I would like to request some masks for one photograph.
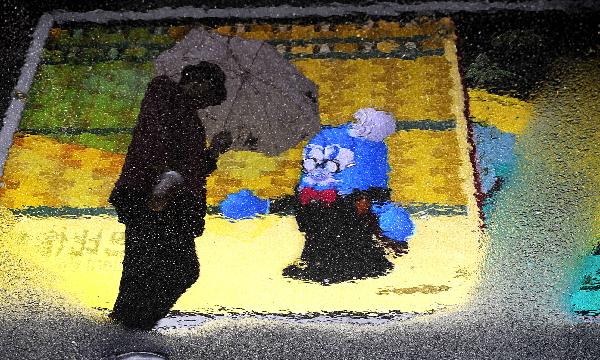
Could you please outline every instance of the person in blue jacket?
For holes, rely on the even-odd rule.
[[[299,263],[290,265],[282,271],[285,276],[328,284],[383,275],[393,268],[380,241],[385,241],[399,250],[406,248],[405,236],[399,242],[389,241],[380,228],[377,214],[372,207],[390,203],[390,192],[388,186],[388,174],[390,170],[387,155],[387,147],[383,140],[395,131],[396,124],[392,114],[370,108],[358,110],[354,117],[358,121],[332,127],[325,127],[305,147],[302,166],[303,172],[297,188],[298,201],[296,211],[296,218],[299,230],[305,234],[305,242]]]
[[[357,121],[337,126],[326,126],[308,142],[303,152],[302,173],[293,198],[272,201],[260,199],[246,189],[228,196],[221,204],[221,210],[225,216],[234,219],[252,218],[258,214],[266,214],[289,202],[293,207],[299,230],[304,233],[305,241],[299,261],[283,269],[283,276],[305,281],[317,282],[324,285],[384,275],[392,269],[393,265],[389,260],[386,248],[391,249],[397,254],[404,254],[408,250],[407,238],[413,234],[414,226],[407,211],[391,202],[388,181],[389,167],[386,144],[382,141],[396,130],[395,120],[391,114],[370,108],[358,110],[354,116]]]

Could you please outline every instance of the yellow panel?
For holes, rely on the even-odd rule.
[[[14,139],[5,168],[3,180],[8,186],[0,188],[0,205],[12,208],[21,208],[29,206],[70,207],[104,207],[108,205],[107,198],[120,172],[124,156],[100,150],[72,144],[63,144],[43,136],[33,135],[17,135]]]
[[[461,159],[455,131],[429,131],[413,130],[406,132],[399,132],[391,136],[386,140],[389,150],[389,162],[392,168],[389,185],[392,191],[392,200],[404,203],[433,203],[449,205],[467,205],[467,196],[464,192],[462,183],[466,180],[460,177]]]
[[[387,53],[389,53],[395,50],[399,47],[399,43],[392,41],[385,41],[377,43],[377,49],[382,52]]]
[[[354,112],[363,107],[373,107],[392,112],[397,119],[418,120],[424,119],[437,120],[446,120],[454,117],[451,107],[452,100],[449,93],[452,83],[449,75],[449,63],[442,57],[422,57],[415,60],[387,59],[350,60],[332,59],[306,59],[293,61],[302,72],[319,86],[319,103],[322,124],[335,125],[350,121]]]
[[[308,45],[304,46],[294,46],[291,48],[290,53],[295,54],[312,54],[314,51],[314,45]]]
[[[249,189],[255,191],[260,197],[274,198],[292,194],[300,175],[300,161],[303,148],[306,142],[302,142],[297,146],[276,157],[270,157],[260,153],[245,151],[224,153],[220,158],[217,165],[217,169],[207,180],[207,200],[209,204],[215,205],[224,199],[226,195],[236,192],[242,189]]]
[[[432,20],[424,18],[406,23],[382,20],[361,25],[348,23],[342,24],[331,24],[317,31],[314,24],[283,26],[281,30],[278,25],[264,24],[251,24],[248,31],[237,31],[236,26],[224,25],[213,28],[215,32],[223,35],[234,36],[257,40],[308,40],[322,38],[359,38],[365,40],[375,40],[388,37],[408,37],[419,35],[443,37],[451,33],[453,28],[451,21],[447,17],[439,20]],[[172,26],[168,28],[168,35],[178,42],[191,30],[192,26],[185,25],[183,26]],[[68,31],[60,28],[51,28],[50,37],[57,38]],[[244,23],[239,25],[244,27]]]
[[[469,108],[470,114],[475,120],[483,123],[492,125],[505,132],[516,134],[522,134],[526,127],[532,117],[533,105],[521,100],[507,96],[502,96],[488,93],[483,90],[469,90]]]
[[[422,50],[433,50],[438,49],[443,47],[444,36],[440,35],[435,35],[422,41],[420,43]]]
[[[325,28],[321,28],[318,32],[314,24],[285,26],[281,29],[276,25],[272,26],[268,24],[255,24],[250,26],[250,30],[242,33],[234,34],[245,38],[261,40],[275,39],[282,40],[307,40],[321,38],[358,38],[366,40],[370,40],[379,39],[387,37],[407,37],[419,35],[440,36],[445,36],[452,33],[453,27],[451,20],[447,18],[443,18],[439,20],[432,20],[425,18],[405,23],[393,21],[380,20],[372,23],[372,26],[348,23],[342,24],[331,24]],[[217,31],[225,34],[229,34],[230,28],[224,27],[220,27]],[[277,29],[275,32],[273,28]]]
[[[216,32],[223,35],[231,35],[233,31],[233,27],[230,25],[226,25],[215,28],[214,31]]]
[[[258,40],[268,40],[273,38],[273,33],[271,24],[254,24],[250,26],[250,31],[244,32],[244,37],[250,38]]]
[[[358,49],[358,44],[354,43],[338,43],[333,45],[333,51],[335,52],[350,53],[355,53]]]

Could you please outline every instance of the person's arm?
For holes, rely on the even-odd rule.
[[[151,195],[147,204],[153,211],[161,211],[171,200],[184,181],[182,175],[176,171],[171,170],[161,174],[159,177],[158,183],[153,187]]]
[[[216,170],[219,156],[227,151],[230,147],[232,143],[232,138],[230,133],[226,131],[222,131],[214,136],[211,141],[210,145],[203,150],[199,159],[199,163],[190,164],[183,169],[182,170],[182,175],[191,181],[198,177],[206,177]]]
[[[220,154],[217,150],[209,146],[205,148],[202,152],[200,163],[197,165],[203,177],[207,177],[209,175],[217,169],[217,164],[218,158]]]

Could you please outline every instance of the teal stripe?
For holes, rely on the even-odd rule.
[[[400,49],[388,53],[377,51],[362,52],[358,51],[353,53],[333,52],[309,54],[299,54],[285,53],[281,55],[287,60],[310,59],[339,59],[343,60],[362,59],[376,59],[380,58],[391,59],[415,60],[421,57],[440,56],[444,56],[444,49],[420,50],[413,49],[409,50]],[[133,63],[146,63],[155,59],[154,55],[158,55],[158,53],[148,57],[134,58],[130,58],[119,57],[115,59],[111,59],[87,60],[81,57],[76,59],[56,61],[49,59],[44,59],[43,63],[49,65],[71,64],[72,65],[90,65],[118,60]]]
[[[273,46],[281,45],[288,46],[304,46],[311,45],[334,44],[346,43],[359,44],[370,43],[374,44],[382,42],[395,42],[399,44],[403,44],[408,42],[419,43],[432,37],[424,34],[406,37],[382,37],[374,39],[367,39],[359,37],[354,37],[342,38],[338,37],[305,39],[282,39],[262,40]],[[124,41],[117,43],[95,43],[91,46],[83,44],[72,43],[68,45],[62,45],[54,43],[47,46],[47,50],[58,50],[65,51],[76,47],[80,50],[92,49],[109,50],[113,48],[119,51],[123,51],[132,48],[144,48],[148,50],[158,50],[163,51],[171,48],[176,44],[175,40],[171,43],[164,44],[145,42],[134,42]]]
[[[133,132],[133,128],[126,127],[118,128],[93,128],[89,129],[81,128],[49,128],[45,129],[37,128],[24,128],[18,130],[21,132],[34,135],[74,135],[89,134],[100,135],[123,134],[130,134]],[[396,130],[399,131],[422,130],[443,131],[452,130],[456,128],[456,120],[447,120],[439,121],[427,119],[423,120],[396,121]]]
[[[414,120],[410,121],[396,121],[396,131],[424,130],[443,131],[454,130],[456,127],[456,120],[445,120],[441,121],[429,120]]]
[[[111,207],[95,207],[89,208],[59,207],[59,208],[43,206],[38,206],[34,207],[29,207],[22,209],[10,209],[13,214],[19,216],[25,216],[45,218],[50,217],[75,218],[98,216],[116,216],[117,214],[115,209]],[[467,206],[453,206],[430,204],[413,204],[404,207],[411,214],[439,216],[467,215]],[[220,211],[218,206],[209,206],[207,212],[209,215],[219,215]],[[293,209],[287,208],[273,214],[278,215],[293,215]]]
[[[44,58],[44,63],[52,65],[65,64],[80,64],[85,65],[120,60],[137,63],[152,61],[161,53],[172,48],[173,44],[154,44],[150,43],[140,44],[129,43],[109,44],[98,43],[90,46],[71,44],[67,46],[62,46],[55,44],[51,45],[46,48],[48,52]],[[266,40],[265,42],[274,46],[282,45],[288,48],[294,46],[303,46],[346,43],[359,44],[372,44],[372,46],[384,41],[392,41],[397,43],[401,48],[386,54],[376,49],[368,51],[360,51],[350,54],[332,51],[326,53],[304,54],[293,54],[286,52],[281,55],[288,59],[301,59],[305,58],[318,59],[359,59],[382,58],[399,58],[410,60],[425,56],[440,56],[444,54],[443,48],[425,50],[418,50],[420,42],[429,38],[429,36],[420,35],[409,37],[385,37],[377,39],[364,39],[359,37],[341,38],[324,38],[289,40]],[[139,48],[144,49],[143,54],[126,54],[125,50]],[[414,48],[409,49],[405,47],[405,43],[414,43]],[[117,54],[110,54],[111,49],[115,50]],[[62,54],[56,58],[56,53]]]
[[[36,217],[59,217],[76,218],[94,216],[117,216],[115,209],[111,207],[84,208],[66,207],[59,207],[59,208],[44,206],[37,206],[35,207],[29,207],[22,209],[11,209],[12,213],[16,215]]]
[[[414,60],[421,57],[434,56],[444,56],[444,50],[440,49],[426,50],[422,51],[416,50],[404,50],[397,50],[387,53],[378,51],[362,52],[358,51],[353,53],[333,52],[310,54],[298,54],[284,53],[283,57],[289,60],[304,59],[341,59],[345,60],[360,59],[372,59],[376,58]]]
[[[131,134],[134,128],[127,128],[93,128],[89,129],[81,128],[49,128],[45,129],[35,128],[24,128],[18,130],[28,134],[39,135],[74,135],[89,134],[100,135],[123,134]]]
[[[267,43],[274,46],[280,45],[289,46],[300,46],[328,44],[351,43],[357,44],[372,43],[378,43],[388,41],[393,41],[402,44],[400,43],[412,42],[417,43],[430,38],[428,35],[414,35],[416,36],[404,37],[383,37],[375,39],[367,39],[359,37],[338,38],[340,37],[332,38],[297,39],[285,40],[263,40]]]
[[[106,43],[96,42],[92,46],[85,44],[79,44],[74,42],[66,45],[55,43],[48,44],[46,47],[47,50],[64,50],[73,48],[77,48],[81,50],[88,49],[96,49],[109,50],[113,48],[120,50],[124,50],[134,48],[144,48],[148,50],[158,50],[162,51],[167,50],[174,46],[177,43],[173,40],[172,42],[164,44],[148,42],[133,42],[125,41],[117,43]]]
[[[459,216],[457,215],[466,216],[468,213],[468,209],[466,205],[449,205],[427,204],[414,204],[403,207],[411,214],[419,214],[435,216]]]

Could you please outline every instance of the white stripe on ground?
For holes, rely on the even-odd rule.
[[[294,316],[272,315],[249,314],[229,315],[210,315],[210,316],[199,314],[171,315],[160,320],[157,324],[154,329],[161,331],[177,330],[193,328],[215,320],[232,320],[248,318],[297,323],[339,323],[359,325],[380,325],[396,321],[412,319],[418,316],[422,316],[425,314],[415,313],[405,313],[386,316],[373,316],[369,317],[365,316],[337,316],[321,315],[312,317],[308,317],[301,315]]]
[[[42,51],[49,33],[54,21],[52,16],[48,14],[44,14],[39,20],[35,31],[32,37],[33,39],[27,54],[26,59],[16,86],[12,94],[20,93],[27,94],[35,76],[38,65],[41,59]],[[25,101],[15,97],[12,100],[5,114],[3,125],[0,134],[0,176],[2,176],[9,149],[12,144],[13,136],[18,127],[21,117],[22,112],[25,106]]]
[[[324,6],[300,7],[285,5],[274,7],[261,7],[210,9],[193,7],[167,8],[152,9],[146,12],[138,12],[128,11],[120,12],[97,10],[83,13],[59,11],[52,13],[58,23],[73,22],[92,22],[103,23],[116,20],[120,21],[135,20],[157,20],[171,18],[189,18],[193,19],[210,18],[267,18],[271,19],[284,18],[295,18],[313,16],[321,17],[338,16],[346,16],[360,14],[376,16],[397,16],[409,12],[441,12],[445,13],[460,12],[474,12],[507,10],[530,11],[546,11],[550,10],[571,11],[583,9],[600,9],[600,4],[592,0],[567,1],[555,0],[553,1],[533,1],[513,3],[483,1],[479,2],[466,2],[438,1],[413,4],[400,4],[388,2],[383,2],[365,6],[342,4],[335,4]]]

